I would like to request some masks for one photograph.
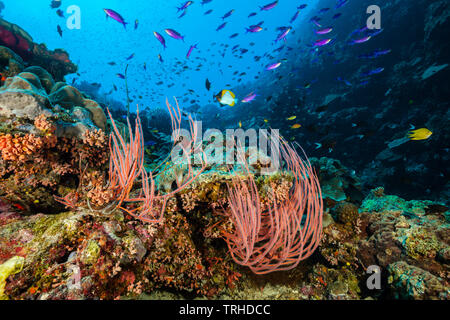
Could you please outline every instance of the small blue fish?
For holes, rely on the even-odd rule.
[[[148,140],[143,144],[146,146],[152,146],[157,144],[158,143],[152,140]]]
[[[186,10],[184,10],[180,16],[177,18],[179,19],[185,16],[187,12],[187,8]]]
[[[352,84],[348,81],[347,80],[340,77],[337,77],[336,80],[339,81],[343,82],[348,86],[352,86]]]
[[[298,17],[300,13],[300,11],[297,11],[293,17],[291,18],[290,23],[292,24]]]
[[[231,16],[234,11],[234,9],[231,10],[225,14],[222,18],[222,20],[223,20]]]
[[[278,0],[277,0],[273,2],[268,4],[261,7],[260,6],[261,11],[267,11],[272,9],[278,4]]]
[[[216,30],[217,31],[221,30],[222,29],[226,26],[227,22],[225,22],[221,24]]]
[[[338,2],[335,8],[338,9],[345,5],[348,1],[349,0],[338,0]]]
[[[363,73],[364,76],[368,76],[381,73],[381,72],[385,70],[384,69],[383,67],[379,67],[377,68],[372,70],[366,73]]]
[[[374,37],[378,35],[384,31],[384,29],[380,29],[370,34],[371,37]]]

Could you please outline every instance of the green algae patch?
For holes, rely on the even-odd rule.
[[[93,265],[97,261],[100,256],[101,249],[97,242],[93,240],[90,240],[82,254],[81,261],[82,262],[87,265]]]
[[[25,259],[23,257],[15,256],[0,265],[0,300],[8,300],[8,297],[4,294],[4,290],[6,285],[6,279],[11,275],[17,274],[18,273],[22,271],[24,264]]]

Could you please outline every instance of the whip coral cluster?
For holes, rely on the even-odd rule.
[[[308,258],[316,249],[321,239],[322,233],[322,220],[323,206],[319,181],[308,160],[304,161],[292,147],[282,140],[280,156],[286,164],[287,170],[293,174],[293,184],[288,198],[278,204],[276,200],[267,209],[263,209],[257,187],[246,163],[242,161],[247,174],[245,178],[235,175],[233,182],[228,188],[229,216],[233,224],[233,231],[223,231],[223,236],[228,246],[231,255],[236,263],[249,267],[255,274],[264,274],[276,271],[294,269],[301,260]],[[277,197],[273,192],[273,198]]]
[[[157,170],[165,164],[165,160],[153,171],[147,172],[144,166],[144,144],[142,127],[138,111],[135,123],[135,132],[133,133],[130,123],[128,121],[129,139],[128,143],[123,138],[116,125],[114,120],[108,110],[111,121],[113,130],[110,137],[110,149],[109,190],[113,190],[115,201],[110,205],[115,208],[119,208],[135,218],[147,222],[157,223],[161,222],[169,199],[174,195],[185,188],[194,181],[206,168],[206,157],[202,157],[202,164],[200,169],[195,172],[191,163],[191,158],[196,150],[194,145],[198,134],[197,129],[191,117],[189,117],[191,140],[181,147],[184,150],[183,155],[182,162],[187,164],[187,173],[179,183],[177,189],[166,194],[159,194],[156,187],[154,176]],[[173,148],[179,144],[181,128],[181,111],[176,100],[176,108],[170,105],[166,99],[166,104],[171,117],[173,136]],[[132,192],[133,185],[140,179],[141,190],[139,195],[133,195]],[[126,203],[132,204],[133,208],[127,207]]]

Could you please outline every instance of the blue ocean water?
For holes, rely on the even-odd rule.
[[[61,9],[65,11],[71,5],[77,5],[81,10],[81,30],[71,30],[66,27],[66,19],[59,17],[49,6],[50,1],[23,0],[25,1],[5,1],[6,7],[3,13],[4,18],[17,24],[30,32],[36,43],[45,42],[49,48],[63,48],[70,53],[71,60],[78,64],[81,77],[75,76],[78,81],[101,82],[103,93],[109,92],[114,84],[119,89],[111,94],[113,99],[123,100],[125,91],[124,82],[115,75],[124,72],[125,66],[129,62],[129,90],[135,95],[144,97],[133,101],[143,106],[153,106],[163,104],[165,97],[181,97],[190,89],[199,95],[197,103],[204,104],[211,103],[212,93],[205,93],[205,79],[209,78],[216,91],[230,83],[234,86],[231,78],[234,71],[247,72],[247,76],[242,76],[242,83],[254,81],[254,75],[264,71],[264,65],[270,63],[270,59],[266,58],[256,64],[253,60],[254,55],[263,56],[278,47],[280,43],[273,43],[279,33],[273,29],[288,24],[300,2],[296,1],[280,1],[276,8],[266,12],[260,10],[260,6],[265,5],[264,1],[216,0],[204,5],[197,0],[188,8],[185,17],[177,18],[182,14],[176,9],[182,5],[181,1],[135,1],[131,3],[123,1],[62,1]],[[110,8],[120,13],[128,24],[126,29],[119,23],[106,17],[103,8]],[[251,53],[243,55],[242,59],[231,54],[231,48],[235,45],[251,49]],[[306,20],[308,12],[314,8],[315,1],[308,1],[309,6],[303,10],[294,26],[299,25]],[[245,28],[264,20],[263,28],[266,32],[252,33],[246,34]],[[163,31],[167,28],[174,29],[185,37],[184,41],[171,38]],[[168,45],[165,50],[153,35],[154,30],[163,35]],[[190,46],[198,44],[189,59],[185,58]],[[235,12],[223,21],[221,17],[234,8]],[[58,36],[56,25],[62,26],[63,36]],[[215,31],[222,22],[228,22],[224,29]],[[229,46],[224,57],[220,56],[224,50],[224,44]],[[139,21],[138,29],[134,29],[135,19]],[[235,39],[228,38],[235,33],[240,34]],[[134,53],[134,58],[129,61],[125,59]],[[251,12],[257,12],[256,16],[248,18]],[[107,65],[112,61],[117,62],[116,66]],[[67,82],[72,81],[73,76],[67,76]],[[159,53],[162,57],[163,63],[158,60]],[[209,10],[213,10],[209,15],[204,14]],[[162,80],[163,85],[155,85]],[[293,35],[290,41],[298,37]],[[71,15],[65,12],[66,18]],[[248,47],[252,41],[254,46]],[[146,63],[147,71],[143,70]]]
[[[338,158],[362,176],[369,189],[381,185],[406,197],[418,198],[438,195],[448,183],[448,129],[443,123],[449,106],[444,94],[448,89],[448,41],[444,41],[446,30],[438,15],[446,10],[438,0],[424,10],[425,2],[421,0],[400,4],[397,0],[378,3],[368,0],[278,0],[230,0],[194,1],[184,10],[177,10],[190,1],[111,1],[63,0],[59,9],[64,12],[64,19],[50,5],[51,1],[7,0],[1,13],[3,17],[28,31],[36,43],[44,43],[50,48],[64,48],[78,67],[78,73],[66,75],[66,82],[85,92],[94,87],[95,99],[105,106],[122,108],[123,113],[129,101],[132,111],[139,105],[140,110],[165,109],[165,99],[176,97],[184,111],[203,121],[203,128],[277,128],[287,140],[299,142],[310,156]],[[81,10],[80,29],[69,29],[66,24],[70,14],[65,11],[74,4]],[[215,96],[223,89],[231,90],[236,96],[236,106],[220,105]],[[381,26],[372,30],[367,28],[371,5],[379,5]],[[412,141],[404,140],[409,131],[422,128],[429,130],[433,135],[422,140]],[[111,18],[106,19],[105,8],[115,10],[128,23],[126,27]],[[173,29],[183,36],[184,40],[171,38],[164,29]],[[156,31],[165,38],[166,50],[154,35]],[[241,101],[251,93],[257,94],[249,104]],[[128,99],[124,79],[117,75],[124,74],[127,67]],[[259,25],[260,32],[246,32],[249,27]],[[281,63],[275,70],[266,70],[268,65]],[[261,8],[272,3],[276,4],[269,11]],[[188,59],[187,54],[192,45],[196,45]]]

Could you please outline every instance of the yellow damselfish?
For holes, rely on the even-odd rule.
[[[292,116],[288,118],[285,120],[289,120],[289,121],[297,119],[296,118],[296,116]]]
[[[432,134],[432,133],[429,129],[425,128],[421,128],[419,129],[413,130],[408,133],[408,138],[411,140],[425,140],[429,138]]]

